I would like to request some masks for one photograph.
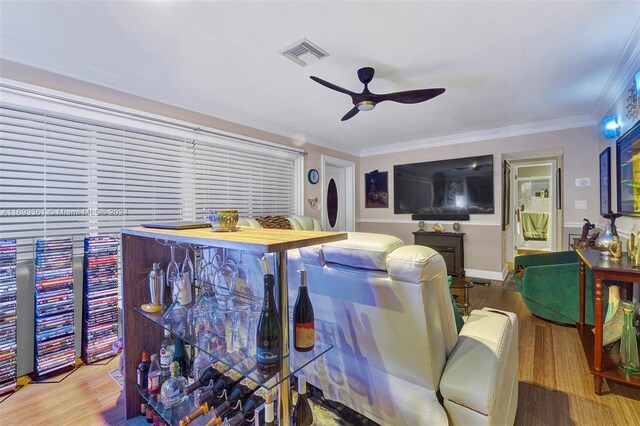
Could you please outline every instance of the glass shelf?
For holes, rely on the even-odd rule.
[[[268,389],[272,389],[281,382],[305,367],[310,363],[321,356],[334,346],[318,340],[318,335],[316,332],[316,340],[313,351],[305,352],[296,352],[293,346],[293,333],[290,331],[289,335],[291,336],[290,347],[290,369],[287,374],[283,374],[275,380],[270,380],[276,375],[263,375],[256,370],[256,366],[255,353],[250,356],[245,356],[239,351],[228,352],[222,356],[218,351],[211,351],[198,345],[196,338],[190,334],[188,330],[192,329],[188,323],[185,327],[176,328],[173,323],[167,325],[163,319],[164,312],[150,313],[144,311],[138,307],[134,307],[134,311],[163,328],[172,332],[176,337],[180,338],[189,344],[210,355],[215,362],[217,361],[221,362],[231,369],[249,378],[260,385]],[[155,352],[150,350],[149,353]]]

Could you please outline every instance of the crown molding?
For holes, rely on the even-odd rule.
[[[484,130],[426,139],[364,149],[360,153],[360,157],[366,157],[384,154],[394,153],[441,146],[460,144],[518,136],[547,132],[593,126],[598,123],[589,115],[580,115],[577,116],[531,123]]]
[[[635,73],[640,70],[640,19],[638,19],[622,52],[619,60],[602,90],[595,108],[592,115],[599,122],[603,119],[605,114],[611,109],[627,87],[632,79]]]

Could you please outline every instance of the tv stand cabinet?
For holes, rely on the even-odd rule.
[[[462,279],[465,275],[464,264],[464,233],[438,232],[431,232],[417,231],[413,232],[414,238],[414,244],[430,247],[440,253],[444,259],[447,267],[447,273]]]

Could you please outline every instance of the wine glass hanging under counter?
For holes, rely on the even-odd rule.
[[[136,370],[141,352],[160,348],[163,336],[162,329],[169,328],[175,335],[201,350],[209,351],[211,356],[218,356],[219,352],[211,351],[191,336],[192,323],[177,327],[175,322],[167,324],[163,319],[166,309],[162,312],[152,313],[143,311],[140,307],[149,302],[150,298],[147,275],[154,261],[166,266],[170,260],[170,251],[164,243],[169,241],[182,246],[196,248],[220,248],[257,254],[273,253],[278,298],[276,302],[282,326],[281,350],[282,356],[281,370],[274,376],[263,376],[256,371],[255,353],[250,352],[241,357],[233,350],[216,360],[225,364],[233,370],[269,389],[277,386],[279,395],[290,395],[289,379],[291,375],[330,349],[331,345],[317,341],[312,351],[304,353],[297,352],[295,357],[290,356],[290,329],[287,278],[287,250],[346,239],[347,233],[308,231],[242,228],[234,232],[213,232],[209,229],[169,230],[153,228],[136,227],[122,230],[123,305],[125,349],[125,386],[126,418],[139,417],[142,397],[136,385]],[[280,398],[279,425],[290,425],[290,398]],[[276,378],[275,384],[265,382],[271,377]]]

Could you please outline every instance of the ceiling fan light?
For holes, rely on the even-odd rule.
[[[376,104],[372,101],[362,101],[356,104],[359,111],[369,111],[374,109],[375,105]]]

